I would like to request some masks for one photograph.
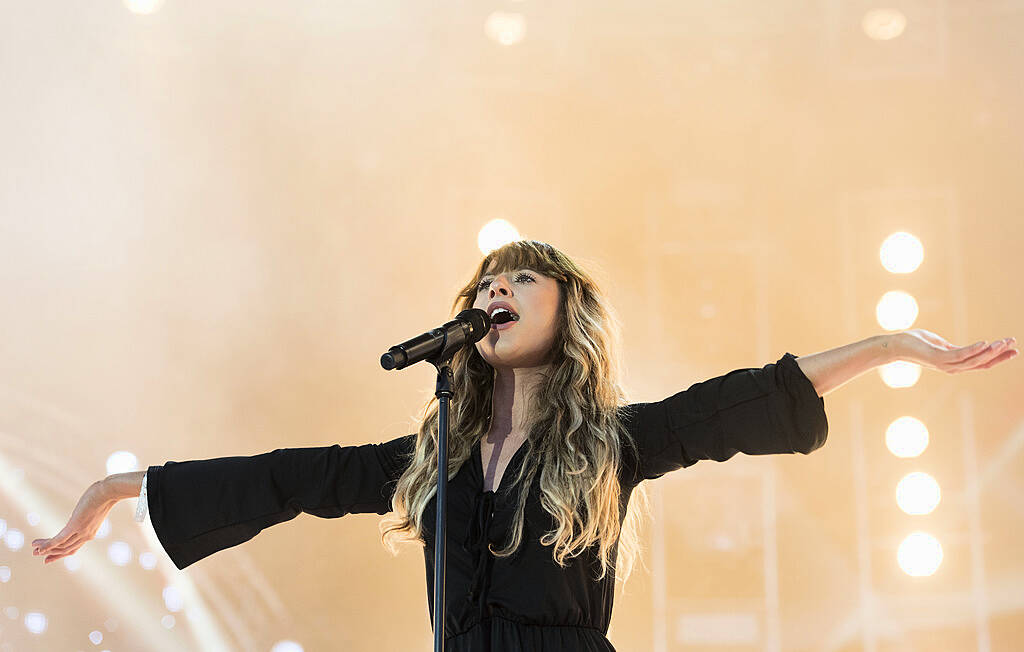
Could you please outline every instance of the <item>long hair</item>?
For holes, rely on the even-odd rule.
[[[554,518],[555,528],[543,534],[541,544],[553,545],[552,556],[559,566],[596,544],[601,567],[600,580],[611,567],[619,580],[626,580],[640,551],[637,509],[627,508],[620,533],[621,499],[619,476],[624,451],[635,451],[635,443],[621,420],[619,408],[628,402],[619,382],[621,364],[618,355],[620,327],[615,314],[591,276],[551,244],[521,239],[489,252],[453,302],[452,314],[474,306],[479,279],[493,262],[495,273],[528,268],[558,281],[559,304],[555,338],[549,358],[550,363],[531,401],[531,423],[524,444],[527,454],[516,478],[518,489],[517,511],[504,546],[490,551],[500,557],[512,555],[522,542],[526,499],[538,472],[542,507]],[[423,408],[415,449],[406,470],[398,480],[392,500],[392,514],[381,520],[382,541],[395,554],[395,541],[422,540],[423,515],[428,502],[436,494],[438,402],[433,396]],[[449,479],[455,475],[488,430],[495,371],[472,345],[459,350],[452,359],[454,397],[450,404],[449,435]],[[632,491],[639,510],[647,513],[647,498],[642,486]]]

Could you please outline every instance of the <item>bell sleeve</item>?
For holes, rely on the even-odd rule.
[[[727,461],[738,452],[754,455],[785,453],[809,453],[821,447],[826,441],[828,426],[823,400],[796,362],[797,356],[788,352],[777,361],[758,368],[740,368],[711,379],[691,385],[688,389],[657,402],[626,405],[626,421],[636,444],[638,459],[630,467],[634,482],[656,478],[668,472],[690,466],[701,460]]]
[[[304,512],[320,518],[336,518],[352,513],[388,513],[395,485],[411,458],[417,435],[413,434],[378,444],[278,449],[263,454],[178,462],[170,461],[161,466],[149,466],[146,473],[150,519],[158,539],[177,568],[182,569],[218,551],[247,541],[269,526],[289,520]]]

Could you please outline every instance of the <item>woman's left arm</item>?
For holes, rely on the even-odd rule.
[[[968,346],[954,346],[937,334],[923,329],[912,329],[902,332],[873,336],[854,343],[797,358],[797,364],[814,386],[818,396],[824,396],[867,371],[881,365],[896,361],[907,361],[951,374],[976,369],[986,369],[1018,355],[1015,338],[1011,337],[989,343],[980,341]]]

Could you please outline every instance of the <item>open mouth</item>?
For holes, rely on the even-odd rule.
[[[498,330],[503,330],[510,327],[520,319],[519,315],[505,308],[501,307],[496,309],[491,316],[491,327]]]

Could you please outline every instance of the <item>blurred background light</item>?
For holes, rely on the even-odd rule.
[[[47,618],[43,613],[37,612],[27,612],[24,617],[24,624],[28,631],[34,634],[41,634],[47,629]]]
[[[133,553],[131,547],[127,543],[120,541],[113,541],[108,547],[108,557],[112,563],[118,566],[125,566],[130,563],[133,557]]]
[[[485,24],[485,33],[493,40],[503,45],[513,45],[523,40],[526,29],[526,19],[522,14],[502,11],[494,11],[487,18]]]
[[[181,611],[183,604],[183,600],[177,588],[173,586],[166,586],[162,593],[163,599],[166,607],[169,611],[176,612]]]
[[[929,576],[935,573],[943,559],[943,552],[939,541],[933,536],[921,531],[911,533],[903,540],[898,549],[897,554],[898,565],[908,575],[918,577]]]
[[[876,318],[878,323],[882,328],[892,331],[910,328],[918,317],[918,306],[914,297],[903,291],[894,290],[885,293],[876,304]]]
[[[932,476],[923,472],[913,472],[904,476],[897,485],[896,494],[897,505],[906,513],[913,515],[923,515],[932,512],[938,505],[941,499],[941,493],[939,484]]]
[[[481,253],[485,255],[498,248],[508,243],[521,239],[519,232],[514,225],[507,221],[499,218],[487,222],[479,231],[477,241],[478,247]]]
[[[887,271],[897,274],[905,274],[915,272],[922,263],[924,255],[923,246],[920,240],[915,236],[906,232],[897,232],[887,237],[880,246],[879,257],[882,265]]]
[[[23,547],[25,540],[24,534],[20,530],[11,528],[7,530],[4,536],[5,543],[10,550],[17,551]]]
[[[897,457],[906,458],[917,457],[927,448],[929,441],[929,434],[926,425],[918,419],[911,416],[904,416],[895,420],[887,427],[885,437],[887,449]]]
[[[151,570],[155,568],[157,563],[157,558],[154,552],[147,551],[139,554],[139,563],[141,567],[147,570]]]
[[[138,461],[136,455],[128,451],[117,451],[108,456],[106,463],[106,471],[108,475],[130,472],[138,470]]]
[[[882,41],[894,39],[904,33],[907,24],[907,20],[904,14],[895,8],[878,8],[867,11],[862,20],[862,27],[865,34],[871,39]]]
[[[160,9],[163,4],[163,0],[124,0],[124,4],[127,9],[133,13],[143,15],[151,14]]]
[[[921,366],[915,363],[904,361],[896,361],[881,366],[876,369],[887,387],[894,388],[904,388],[914,386],[919,380],[921,373]]]

